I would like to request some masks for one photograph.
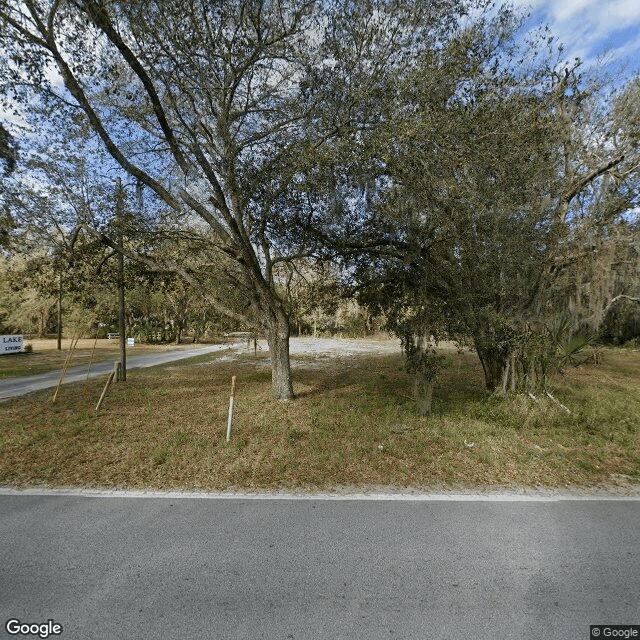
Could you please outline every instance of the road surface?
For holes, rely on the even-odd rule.
[[[185,497],[88,497],[69,494],[18,495],[0,494],[0,638],[17,638],[4,632],[6,620],[62,625],[62,640],[188,639],[415,640],[589,640],[589,624],[640,624],[640,500],[530,500],[487,498],[396,500]]]
[[[60,371],[55,371],[29,376],[18,377],[0,380],[0,400],[27,394],[31,392],[57,386],[60,376]],[[154,366],[230,348],[230,345],[209,345],[186,350],[166,351],[154,354],[137,356],[133,355],[127,355],[127,370]],[[83,381],[87,378],[88,363],[68,368],[63,383]],[[113,370],[114,365],[113,361],[93,363],[90,370],[89,377],[94,377],[106,375]]]

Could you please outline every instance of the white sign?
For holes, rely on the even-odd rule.
[[[21,352],[23,349],[23,335],[5,335],[0,337],[0,354],[15,353]]]
[[[135,345],[135,339],[133,338],[128,338],[127,340],[127,344],[130,348],[131,347]]]

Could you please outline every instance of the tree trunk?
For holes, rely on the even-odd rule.
[[[505,349],[495,345],[486,345],[480,346],[476,344],[476,349],[484,371],[486,389],[491,392],[501,387],[503,383],[505,369],[510,355]]]
[[[267,329],[267,340],[271,357],[272,371],[272,385],[273,395],[280,400],[288,401],[294,399],[291,377],[289,353],[289,340],[290,330],[286,317],[279,317],[277,321]]]
[[[118,323],[119,333],[120,359],[122,367],[120,378],[116,381],[126,381],[126,352],[127,344],[125,314],[125,292],[124,283],[123,260],[122,254],[118,254],[118,269],[119,273],[118,278],[118,302],[119,310]]]
[[[116,381],[126,381],[127,364],[126,361],[126,349],[127,345],[126,332],[125,309],[125,290],[124,257],[121,252],[117,255],[118,273],[118,296],[119,316],[118,321],[120,350],[121,372],[119,377]],[[124,205],[123,198],[124,196],[120,178],[117,179],[116,203],[116,220],[118,224],[118,244],[121,249],[123,246],[123,237],[121,225]]]
[[[423,417],[428,415],[431,409],[432,397],[434,384],[433,381],[429,381],[418,373],[414,374],[414,396],[419,415]]]

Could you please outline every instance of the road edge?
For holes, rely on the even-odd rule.
[[[61,488],[33,487],[24,488],[0,487],[0,496],[44,496],[102,498],[205,499],[210,500],[302,500],[347,501],[390,501],[413,502],[447,501],[458,502],[543,502],[574,501],[640,501],[640,488],[629,490],[610,492],[601,490],[569,489],[564,490],[544,488],[536,489],[506,490],[486,492],[472,491],[447,491],[429,492],[407,491],[329,491],[325,492],[283,491],[233,491],[145,490],[67,487]]]

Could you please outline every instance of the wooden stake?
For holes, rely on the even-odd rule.
[[[96,406],[96,411],[98,411],[102,403],[108,389],[108,388],[112,382],[115,375],[115,370],[109,374],[108,378],[99,400]]]
[[[232,383],[230,400],[229,409],[227,430],[226,441],[229,442],[231,438],[234,407],[234,400],[236,381],[236,376],[232,376]]]
[[[55,391],[52,399],[52,403],[56,402],[60,387],[62,383],[73,358],[73,353],[75,350],[78,341],[82,334],[81,330],[76,329],[72,337],[63,366],[59,380],[58,384]]]
[[[572,415],[572,412],[564,405],[554,397],[551,393],[547,392],[546,393],[546,394],[550,399],[567,413],[567,414]]]

